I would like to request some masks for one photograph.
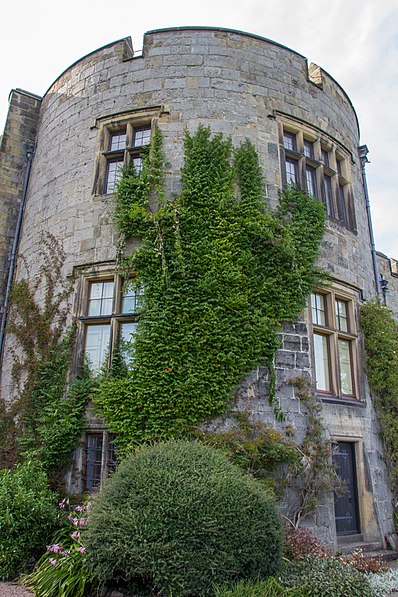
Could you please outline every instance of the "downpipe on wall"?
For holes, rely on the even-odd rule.
[[[19,208],[15,234],[11,252],[5,297],[1,322],[0,335],[0,364],[2,364],[4,347],[6,324],[7,324],[8,308],[9,301],[16,263],[16,259],[21,231],[26,202],[28,186],[33,158],[35,151],[35,143],[31,141],[24,141],[24,157],[26,164],[26,168],[23,187],[22,199]],[[0,368],[0,378],[1,376],[2,366]]]

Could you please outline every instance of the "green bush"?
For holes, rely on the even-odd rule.
[[[246,475],[217,451],[201,444],[185,441],[174,441],[141,448],[123,462],[93,502],[90,523],[83,537],[96,576],[101,582],[120,586],[120,581],[135,582],[147,591],[156,590],[175,597],[187,595],[212,595],[214,585],[233,582],[247,578],[264,578],[279,572],[282,544],[281,525],[273,501],[261,484]]]
[[[27,567],[29,561],[41,555],[44,550],[49,536],[54,530],[57,518],[56,497],[49,489],[46,475],[37,464],[27,462],[17,466],[14,470],[6,469],[0,470],[0,578],[4,580],[12,579]]]
[[[345,562],[331,557],[318,558],[314,556],[307,556],[303,559],[290,563],[283,579],[290,586],[297,587],[295,586],[303,587],[309,597],[323,597],[327,595],[335,597],[372,597],[372,591],[366,576]]]
[[[278,579],[271,577],[264,581],[241,581],[232,588],[228,589],[216,589],[215,593],[215,597],[283,597],[287,596],[294,597],[307,597],[307,593],[303,589],[297,588],[288,588]]]

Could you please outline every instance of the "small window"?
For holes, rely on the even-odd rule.
[[[284,145],[285,149],[293,151],[297,151],[297,147],[296,134],[292,133],[288,131],[284,131]]]
[[[314,159],[314,145],[311,141],[304,139],[304,155],[309,158],[312,159]]]
[[[287,184],[297,185],[298,183],[298,166],[297,161],[289,158],[286,158],[285,162],[286,164],[286,178]]]
[[[326,326],[326,315],[325,298],[323,294],[315,293],[311,295],[312,319],[314,324],[319,325]]]
[[[310,195],[315,196],[313,197],[318,198],[317,184],[316,177],[316,170],[314,167],[306,165],[306,184],[307,194]]]
[[[133,147],[141,147],[149,144],[150,143],[151,135],[151,128],[152,127],[148,126],[146,127],[134,128],[133,141]]]
[[[115,159],[107,161],[107,167],[105,189],[105,193],[109,194],[114,192],[117,184],[120,179],[121,178],[124,166],[124,159]]]
[[[88,306],[88,316],[97,316],[108,315],[112,313],[113,305],[114,285],[114,281],[107,281],[105,282],[92,282],[90,285],[90,290]]]
[[[328,336],[314,333],[314,346],[315,368],[316,387],[318,391],[330,392],[330,360],[329,341]]]
[[[110,137],[109,147],[109,151],[117,151],[124,150],[126,146],[127,142],[126,130],[124,128],[123,130],[116,133],[111,134]]]
[[[84,455],[84,491],[91,492],[99,487],[101,482],[102,464],[103,434],[102,433],[86,433],[86,441]]]
[[[321,150],[321,157],[323,165],[328,168],[329,166],[329,151],[326,149],[322,147]]]

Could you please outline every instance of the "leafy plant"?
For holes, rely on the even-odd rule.
[[[214,585],[246,578],[266,577],[279,571],[282,546],[282,535],[280,521],[273,501],[263,486],[226,460],[218,451],[199,443],[184,441],[175,441],[141,448],[122,462],[99,495],[94,498],[90,518],[90,523],[83,536],[96,578],[105,583],[134,582],[147,592],[158,591],[177,597],[192,595],[203,596],[212,594]]]
[[[50,235],[43,239],[42,260],[43,264],[38,273],[31,281],[28,277],[15,283],[12,290],[10,316],[8,332],[14,338],[12,382],[13,401],[0,400],[0,428],[4,433],[0,445],[0,461],[3,466],[10,466],[23,459],[39,459],[47,473],[52,487],[63,485],[63,475],[69,463],[79,435],[83,427],[85,405],[93,385],[87,369],[68,386],[68,378],[74,342],[74,327],[65,333],[65,325],[69,309],[68,298],[73,288],[73,281],[64,278],[62,271],[65,256],[61,246],[55,238]],[[39,298],[39,288],[44,288],[44,297]]]
[[[241,379],[257,365],[266,364],[272,372],[275,353],[279,345],[278,332],[282,321],[296,319],[302,310],[306,297],[321,275],[315,265],[324,228],[324,209],[322,203],[304,194],[297,188],[289,188],[281,194],[279,208],[273,211],[265,207],[263,179],[257,153],[248,141],[235,151],[230,140],[218,135],[212,137],[208,128],[200,127],[194,135],[186,134],[181,195],[173,199],[166,198],[164,191],[161,134],[157,131],[139,178],[132,168],[125,173],[118,188],[115,218],[122,237],[140,237],[140,247],[123,265],[136,273],[136,284],[143,284],[142,311],[134,341],[131,371],[124,377],[106,376],[94,396],[98,409],[117,438],[120,450],[126,452],[132,446],[155,439],[183,434],[202,421],[225,412]],[[269,394],[273,398],[273,377],[271,372]]]
[[[361,549],[356,549],[350,556],[346,556],[341,559],[346,562],[353,567],[361,572],[369,572],[376,573],[386,571],[390,569],[387,563],[376,557],[365,557]]]
[[[372,592],[373,597],[386,597],[392,593],[398,590],[398,569],[394,569],[386,572],[374,573],[370,573],[366,575],[366,577],[370,585]]]
[[[325,557],[329,554],[325,547],[314,537],[310,528],[305,528],[301,527],[291,529],[287,532],[285,540],[284,551],[286,557],[291,560],[301,560],[310,555],[319,558]]]
[[[31,562],[41,554],[45,548],[47,538],[54,530],[57,520],[56,497],[48,488],[47,476],[37,462],[27,462],[17,466],[14,470],[4,469],[0,471],[0,579],[5,580],[15,578],[18,573],[25,570]]]
[[[222,451],[229,460],[256,478],[265,481],[279,495],[283,495],[285,484],[282,477],[286,475],[286,465],[297,463],[301,455],[294,441],[284,437],[282,432],[268,425],[262,421],[254,421],[245,413],[235,411],[234,416],[237,424],[225,432],[197,433],[195,437],[207,444]]]
[[[361,306],[361,323],[365,338],[366,370],[370,386],[375,398],[374,402],[380,425],[381,434],[384,440],[386,457],[389,468],[393,493],[398,496],[398,325],[393,316],[392,312],[385,307],[376,302],[370,302]]]
[[[336,558],[326,557],[320,558],[313,556],[307,556],[303,559],[294,561],[289,564],[286,572],[283,576],[283,580],[289,586],[300,586],[305,590],[308,597],[323,597],[326,595],[330,595],[334,597],[372,597],[372,591],[370,585],[366,576],[346,563]]]
[[[302,519],[314,512],[319,498],[325,491],[333,490],[337,492],[343,491],[343,485],[331,461],[331,442],[324,438],[322,411],[322,404],[313,391],[310,380],[303,376],[290,379],[290,384],[295,387],[297,395],[301,402],[306,408],[306,418],[307,426],[304,439],[301,445],[296,444],[301,456],[298,463],[291,466],[289,472],[289,485],[292,490],[289,494],[287,514],[285,518],[293,528],[298,528]]]
[[[82,597],[87,594],[87,590],[93,585],[93,575],[87,559],[85,546],[81,543],[80,534],[81,528],[88,523],[88,511],[90,507],[90,503],[83,507],[80,506],[69,508],[69,500],[64,500],[59,504],[63,508],[67,508],[64,512],[63,528],[57,534],[56,542],[47,546],[47,551],[37,563],[33,572],[23,578],[23,583],[34,591],[35,597]]]
[[[241,581],[232,588],[217,588],[215,591],[215,597],[283,597],[287,596],[296,597],[305,597],[308,595],[304,590],[297,587],[292,588],[285,585],[278,578],[271,577],[266,580],[252,581]]]

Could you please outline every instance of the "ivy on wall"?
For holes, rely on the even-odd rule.
[[[71,455],[84,425],[84,413],[86,401],[93,384],[86,371],[68,386],[68,379],[74,340],[74,329],[64,332],[70,306],[68,300],[73,287],[73,280],[66,280],[62,272],[65,256],[61,245],[51,234],[42,239],[41,259],[43,264],[33,279],[26,278],[14,283],[10,299],[10,317],[7,332],[14,337],[12,352],[13,358],[11,390],[13,401],[0,400],[0,462],[3,467],[8,467],[26,458],[40,461],[54,487],[62,483],[62,476],[70,462]],[[39,299],[39,290],[43,289],[43,295]]]
[[[293,187],[281,193],[279,207],[273,211],[264,206],[264,182],[256,151],[248,141],[234,151],[231,141],[219,135],[211,136],[209,128],[200,127],[194,135],[186,134],[181,194],[175,199],[166,198],[163,186],[163,158],[161,132],[157,130],[139,176],[131,169],[125,172],[118,189],[115,217],[122,238],[139,237],[141,246],[127,261],[127,267],[136,274],[135,285],[142,285],[144,292],[130,371],[123,375],[114,372],[103,378],[93,398],[110,430],[116,433],[119,447],[122,452],[139,443],[183,433],[199,423],[224,412],[242,378],[257,365],[266,364],[271,370],[278,343],[277,335],[282,321],[297,319],[302,310],[306,297],[319,279],[320,273],[315,265],[324,228],[324,209],[322,204]]]
[[[398,326],[391,311],[377,302],[368,302],[361,307],[361,323],[365,338],[366,370],[370,387],[374,395],[374,403],[380,425],[381,434],[385,445],[385,453],[389,469],[392,488],[393,492],[398,496]]]

